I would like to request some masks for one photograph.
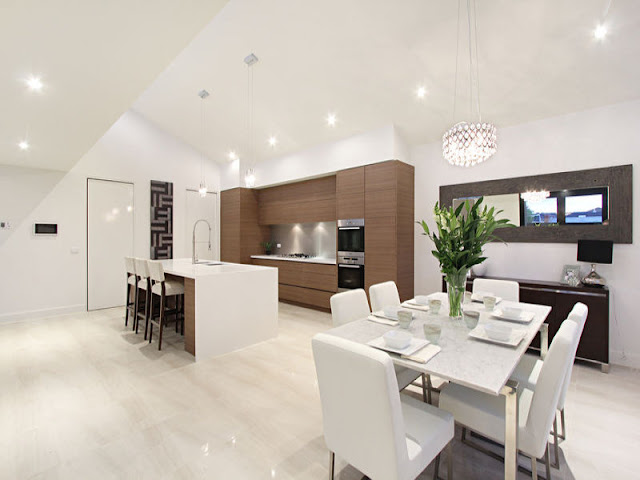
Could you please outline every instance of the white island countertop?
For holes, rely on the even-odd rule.
[[[233,273],[256,271],[267,268],[272,268],[262,266],[254,265],[230,263],[211,260],[202,260],[195,264],[192,264],[192,260],[187,258],[163,260],[162,263],[165,273],[169,274],[193,279],[206,276]]]
[[[252,255],[251,258],[260,259],[279,261],[288,261],[308,263],[335,265],[337,264],[336,258],[328,258],[318,257],[306,258],[288,257],[284,257],[276,255]]]

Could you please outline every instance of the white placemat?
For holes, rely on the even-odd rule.
[[[469,332],[468,336],[482,341],[484,341],[500,345],[515,347],[522,341],[526,334],[526,330],[524,329],[514,328],[511,333],[510,338],[506,341],[499,340],[489,337],[486,332],[483,325],[478,325],[476,328]]]
[[[372,321],[372,322],[381,324],[393,326],[397,326],[399,322],[395,320],[391,320],[384,317],[378,317],[373,315],[369,315],[366,320]]]
[[[492,317],[500,320],[519,323],[527,324],[531,322],[535,316],[534,312],[526,311],[520,311],[520,314],[517,316],[512,316],[506,315],[500,308],[492,313]]]
[[[366,343],[370,346],[383,350],[390,352],[395,353],[402,355],[411,355],[424,347],[430,343],[427,339],[413,337],[409,345],[403,349],[397,349],[389,346],[385,344],[384,338],[381,336]]]
[[[403,303],[402,306],[408,308],[426,312],[430,311],[428,305],[422,305],[415,302],[415,300],[410,300]]]
[[[487,292],[480,292],[476,293],[473,293],[471,297],[472,301],[475,302],[479,303],[483,303],[483,297],[486,296],[495,296],[491,293]],[[500,303],[502,300],[502,298],[496,296],[496,304]]]

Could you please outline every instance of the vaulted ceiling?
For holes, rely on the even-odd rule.
[[[247,156],[247,69],[242,59],[252,51],[260,58],[254,68],[254,148],[257,159],[273,157],[394,122],[408,143],[417,144],[438,140],[452,123],[458,4],[454,1],[430,0],[325,0],[319,3],[296,0],[232,0],[172,63],[134,104],[135,109],[168,131],[200,149],[216,160],[225,161],[230,148]],[[500,127],[640,97],[640,5],[635,0],[538,0],[534,1],[476,0],[482,118],[494,122]],[[467,29],[464,0],[462,8],[460,74],[456,120],[469,117]],[[204,87],[212,94],[205,102],[205,137],[201,136],[201,107],[197,92]],[[603,21],[610,32],[602,42],[594,39],[593,30]],[[326,113],[335,111],[338,121],[334,129],[325,125]],[[417,101],[414,90],[423,83],[428,92],[423,101]],[[272,135],[277,137],[278,145],[271,149],[266,140]]]
[[[153,1],[111,0],[64,0],[50,1],[28,0],[2,0],[0,7],[0,164],[67,170],[79,160],[121,115],[227,2],[223,0],[175,0]],[[30,91],[24,82],[32,75],[41,77],[43,88],[40,93]],[[19,149],[18,144],[26,139],[31,147],[26,152]]]

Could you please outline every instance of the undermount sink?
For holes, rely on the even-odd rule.
[[[219,265],[223,265],[223,262],[198,262],[195,264],[199,265],[212,266]]]

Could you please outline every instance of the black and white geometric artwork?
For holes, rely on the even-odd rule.
[[[151,249],[150,256],[151,259],[171,259],[173,256],[173,184],[169,182],[153,181],[152,179],[150,190],[151,195],[150,202],[151,207],[150,216]]]

